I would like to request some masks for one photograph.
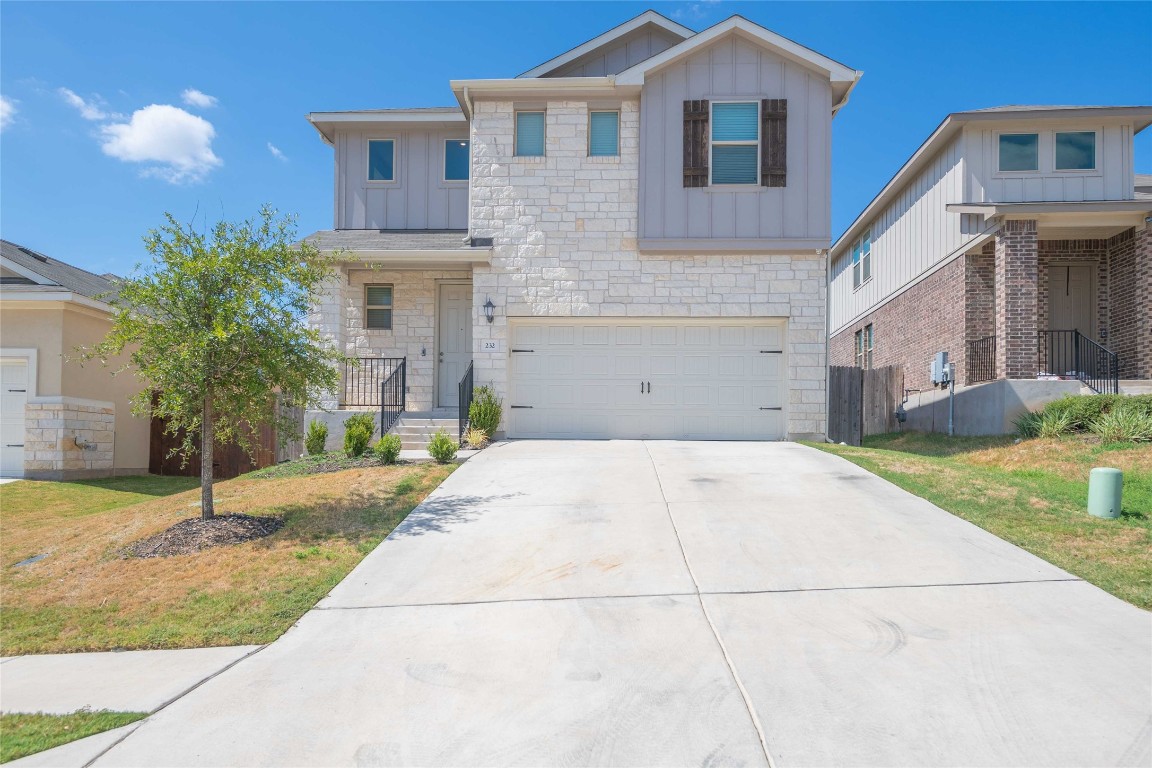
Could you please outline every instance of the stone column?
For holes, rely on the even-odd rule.
[[[995,283],[996,305],[997,373],[1009,379],[1034,379],[1038,369],[1038,249],[1037,225],[1035,220],[1011,220],[1003,223],[995,241]]]
[[[340,266],[325,282],[315,304],[308,315],[307,323],[309,327],[318,331],[325,342],[333,345],[342,353],[346,353],[345,344],[346,337],[345,318],[345,288],[347,281],[347,274],[344,268]],[[339,406],[340,395],[338,389],[320,393],[320,406],[325,409],[335,409]]]

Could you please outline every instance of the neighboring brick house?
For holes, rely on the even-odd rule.
[[[456,416],[461,379],[494,387],[505,403],[504,431],[511,437],[764,439],[821,438],[826,430],[826,251],[830,244],[830,122],[858,80],[859,73],[737,16],[697,33],[650,11],[513,79],[452,81],[459,108],[313,113],[309,119],[336,154],[335,228],[308,237],[323,250],[340,253],[341,270],[310,322],[363,364],[345,371],[343,391],[327,394],[326,408],[376,407],[380,381],[404,362],[407,410],[423,417]]]
[[[0,240],[0,476],[58,480],[148,473],[150,422],[132,416],[129,401],[140,389],[133,375],[112,376],[112,371],[94,363],[82,369],[74,359],[77,346],[99,343],[111,327],[111,307],[102,299],[116,290],[110,277],[92,274],[14,243]]]
[[[935,352],[948,352],[962,387],[997,382],[988,392],[1006,425],[1024,407],[1085,386],[1106,391],[1139,391],[1152,382],[1152,188],[1133,172],[1133,136],[1152,123],[1152,107],[1013,106],[950,114],[858,217],[831,249],[829,362],[833,365],[902,365],[908,390],[930,389],[930,361]],[[1048,386],[1015,384],[1027,380],[1056,381]],[[1013,390],[1007,398],[996,388]]]

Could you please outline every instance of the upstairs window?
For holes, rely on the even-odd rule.
[[[469,177],[469,150],[470,142],[466,140],[453,139],[445,141],[444,164],[444,180],[449,181],[466,181]]]
[[[759,142],[759,102],[712,102],[711,123],[711,184],[741,184],[759,185]]]
[[[1038,139],[1038,134],[1034,133],[1025,134],[999,134],[999,171],[1037,171],[1039,166]]]
[[[619,155],[619,111],[591,111],[589,115],[589,140],[588,155],[594,157],[613,157]]]
[[[543,157],[545,153],[545,111],[525,111],[515,113],[515,155],[523,157]]]
[[[368,180],[373,181],[394,181],[394,140],[369,140],[368,145]]]
[[[858,288],[871,278],[871,235],[870,230],[866,230],[862,237],[853,243],[851,252],[852,258],[853,287]]]
[[[373,330],[392,330],[393,301],[393,286],[389,284],[365,285],[365,328]]]
[[[1085,132],[1055,132],[1055,170],[1096,170],[1096,135],[1094,131]]]

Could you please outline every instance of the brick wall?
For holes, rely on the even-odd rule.
[[[958,375],[962,377],[965,365],[965,343],[966,306],[965,280],[967,260],[957,259],[832,338],[829,352],[831,365],[854,365],[854,333],[870,323],[873,327],[873,367],[899,365],[904,368],[905,387],[915,389],[931,389],[930,364],[935,352],[948,351],[950,360],[955,364]]]
[[[995,240],[995,277],[997,353],[997,372],[1008,378],[1035,378],[1037,371],[1038,333],[1037,303],[1038,287],[1037,262],[1038,244],[1036,222],[1032,220],[1005,221]]]
[[[115,404],[64,397],[55,397],[27,403],[25,407],[26,424],[24,473],[26,478],[56,480],[109,476],[114,473]]]
[[[588,158],[586,140],[587,102],[548,102],[546,116],[546,158],[514,158],[512,149],[514,110],[512,102],[476,102],[472,128],[473,180],[471,207],[474,236],[494,238],[492,263],[474,269],[474,306],[478,308],[489,294],[498,308],[494,324],[475,323],[476,335],[499,341],[501,352],[475,354],[476,384],[490,384],[507,396],[508,379],[506,346],[509,317],[544,316],[637,317],[775,317],[787,319],[789,401],[786,432],[791,436],[825,433],[825,259],[818,255],[663,255],[638,252],[639,104],[628,100],[621,107],[619,158]]]
[[[1121,379],[1152,379],[1152,229],[1145,227],[1120,234],[1107,241],[1107,250],[1112,278],[1111,312],[1109,346],[1119,357]]]

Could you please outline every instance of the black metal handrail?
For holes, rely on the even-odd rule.
[[[983,338],[969,341],[967,346],[966,369],[966,383],[970,385],[976,383],[996,380],[996,336],[992,335]]]
[[[381,384],[380,389],[380,405],[381,409],[380,426],[380,436],[386,435],[405,410],[406,380],[406,358],[400,358],[398,364]]]
[[[462,439],[468,424],[470,407],[473,400],[474,379],[473,364],[471,361],[458,385],[458,438]]]
[[[1089,337],[1076,330],[1048,330],[1039,332],[1038,355],[1038,371],[1040,376],[1053,375],[1063,378],[1077,379],[1097,393],[1114,394],[1119,393],[1119,373],[1118,356]]]
[[[340,407],[361,406],[378,407],[384,403],[381,399],[382,385],[404,362],[405,358],[352,358],[345,361],[343,373],[343,386]]]

